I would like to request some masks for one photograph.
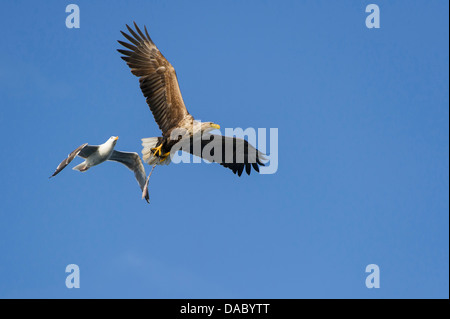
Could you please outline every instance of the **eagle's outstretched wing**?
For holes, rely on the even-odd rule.
[[[258,150],[245,140],[240,138],[211,134],[203,134],[201,141],[201,147],[199,148],[195,146],[195,142],[193,140],[189,143],[190,147],[185,150],[192,154],[203,158],[211,162],[216,162],[223,166],[232,170],[235,174],[237,173],[240,177],[245,167],[246,174],[250,175],[251,169],[252,166],[255,171],[259,172],[259,165],[264,166],[266,165],[262,162],[267,160],[262,152]]]
[[[151,39],[145,26],[145,36],[134,22],[135,31],[127,25],[126,26],[131,35],[121,31],[122,35],[131,43],[117,41],[129,50],[117,49],[123,55],[121,58],[126,61],[132,72],[135,76],[139,77],[140,87],[148,105],[159,127],[163,133],[163,136],[167,136],[172,128],[176,127],[179,122],[189,115],[182,98],[175,70],[172,66],[161,53]]]

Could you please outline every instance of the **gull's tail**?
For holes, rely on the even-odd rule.
[[[89,168],[86,163],[86,161],[83,162],[78,165],[74,167],[73,166],[73,170],[77,170],[81,172],[84,172],[89,169]]]
[[[161,162],[159,157],[158,156],[154,156],[153,153],[152,148],[154,148],[164,139],[161,137],[152,137],[148,138],[143,138],[142,140],[142,144],[143,148],[142,151],[144,161],[148,164],[153,166],[156,165],[168,165],[171,161],[170,156],[168,156],[165,160]]]

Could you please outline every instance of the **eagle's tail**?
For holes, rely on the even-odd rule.
[[[142,145],[143,147],[142,152],[144,161],[148,164],[153,166],[154,165],[168,165],[171,161],[169,156],[163,161],[161,163],[160,158],[161,157],[155,156],[153,154],[152,148],[155,148],[158,144],[160,142],[163,140],[163,137],[151,137],[149,138],[143,138],[142,141]]]

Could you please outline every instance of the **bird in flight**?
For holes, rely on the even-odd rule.
[[[132,74],[138,77],[141,90],[158,126],[162,132],[162,136],[158,137],[142,138],[142,148],[143,160],[151,166],[169,164],[171,151],[183,150],[212,162],[216,162],[232,171],[240,177],[244,169],[249,176],[252,168],[259,173],[259,165],[264,166],[263,160],[267,160],[262,153],[244,139],[212,134],[208,132],[221,128],[218,124],[211,122],[201,122],[194,119],[185,106],[180,90],[175,70],[155,45],[144,26],[145,35],[134,22],[135,31],[127,25],[126,26],[130,34],[121,31],[122,35],[130,42],[118,41],[125,49],[118,49],[122,59],[126,61],[131,70]]]
[[[83,144],[69,154],[67,158],[60,163],[50,178],[55,176],[59,173],[77,156],[78,156],[86,160],[85,161],[72,168],[74,169],[83,172],[94,166],[98,165],[106,161],[113,161],[118,162],[124,165],[129,169],[134,172],[135,177],[138,182],[144,197],[148,203],[149,201],[148,188],[146,184],[148,181],[146,178],[146,173],[140,157],[136,152],[124,152],[113,150],[117,142],[118,138],[117,136],[111,136],[106,142],[100,145],[88,145],[88,143]]]

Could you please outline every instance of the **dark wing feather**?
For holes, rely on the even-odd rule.
[[[132,72],[135,76],[139,77],[140,87],[148,105],[159,127],[164,135],[168,135],[170,130],[174,127],[189,114],[184,104],[175,71],[172,66],[161,53],[153,42],[148,34],[146,27],[145,30],[145,36],[142,32],[134,22],[136,32],[127,25],[127,28],[131,35],[121,31],[122,35],[131,43],[117,41],[128,50],[117,50],[123,55],[121,58],[126,61]]]
[[[133,171],[136,179],[137,180],[142,191],[146,191],[145,198],[148,203],[149,201],[148,188],[146,188],[147,181],[144,167],[142,163],[141,159],[137,153],[131,152],[122,152],[114,150],[108,160],[118,162],[123,164]]]
[[[197,154],[198,152],[191,139],[190,148],[187,150],[192,154],[201,157],[211,162],[216,162],[223,166],[232,170],[235,174],[237,173],[240,177],[245,168],[246,173],[250,176],[252,166],[255,171],[259,172],[259,165],[264,166],[266,165],[261,161],[266,160],[263,154],[244,139],[211,134],[204,134],[201,143],[201,154]]]
[[[99,146],[96,146],[88,145],[83,148],[82,149],[78,155],[79,156],[83,158],[87,158],[88,157],[98,150]]]
[[[78,155],[80,155],[80,154],[85,147],[89,147],[88,144],[89,143],[85,143],[80,146],[69,154],[67,158],[62,161],[58,166],[55,171],[49,178],[55,176],[61,171]]]

